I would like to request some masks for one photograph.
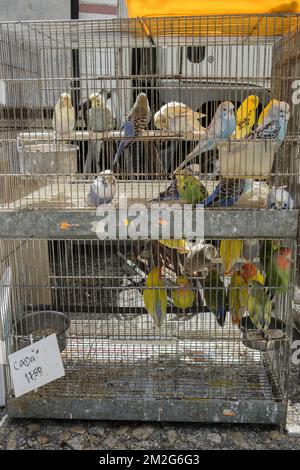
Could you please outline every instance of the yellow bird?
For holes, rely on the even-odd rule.
[[[257,268],[253,263],[243,263],[241,267],[241,273],[243,277],[246,281],[248,283],[252,281],[258,282],[262,285],[264,285],[265,280],[263,275]]]
[[[184,254],[189,252],[189,248],[188,248],[185,240],[181,239],[177,240],[178,239],[171,239],[169,240],[159,240],[159,243],[171,249],[174,249],[178,251],[179,253]]]
[[[234,266],[239,260],[241,257],[241,255],[243,244],[242,240],[224,239],[226,240],[221,240],[220,245],[220,252],[221,262],[223,267],[224,275],[230,275]]]
[[[238,109],[236,113],[236,124],[235,139],[241,139],[245,138],[249,136],[255,123],[256,110],[259,104],[259,98],[255,95],[249,95],[243,102]]]
[[[187,278],[183,276],[181,276],[176,279],[176,284],[177,288],[173,289],[172,294],[172,299],[175,306],[180,309],[184,311],[192,306],[194,302],[195,298],[195,294],[191,287]]]
[[[269,108],[275,104],[278,104],[279,106],[279,101],[274,99],[270,100],[269,104],[264,108],[259,117],[257,126],[259,127],[263,122],[264,118],[264,116],[267,116],[268,114]]]
[[[167,305],[167,294],[166,290],[164,286],[164,282],[161,276],[161,267],[157,267],[150,271],[146,279],[145,285],[146,287],[143,292],[143,298],[146,310],[150,314],[153,319],[156,326],[160,328],[164,320],[166,315]]]
[[[248,286],[246,281],[239,270],[233,273],[231,278],[229,288],[228,290],[229,308],[231,316],[231,320],[234,325],[239,325],[242,316],[245,312],[247,307],[248,301]]]

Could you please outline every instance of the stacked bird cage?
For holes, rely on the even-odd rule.
[[[30,417],[281,423],[285,420],[289,368],[296,238],[298,223],[297,213],[298,123],[293,95],[298,72],[288,66],[300,26],[298,15],[252,15],[109,20],[1,23],[1,39],[3,101],[0,114],[19,117],[10,121],[10,133],[4,136],[1,143],[16,160],[16,167],[1,173],[1,185],[4,189],[0,215],[1,274],[11,270],[11,311],[2,332],[8,354],[42,337],[56,332],[65,370],[65,376],[20,397],[15,397],[8,365],[6,371],[9,416]]]

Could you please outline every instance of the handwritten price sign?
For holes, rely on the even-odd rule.
[[[58,345],[56,335],[52,334],[30,345],[8,356],[12,380],[16,398],[27,393],[59,378],[65,375],[64,369]]]

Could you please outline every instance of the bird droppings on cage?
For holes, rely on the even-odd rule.
[[[32,313],[61,312],[69,318],[65,346],[61,352],[66,376],[28,395],[28,401],[70,399],[81,417],[86,417],[83,400],[91,398],[99,409],[101,400],[124,399],[126,404],[143,398],[143,419],[177,418],[173,411],[163,415],[163,403],[197,403],[198,417],[208,420],[208,406],[214,407],[211,420],[237,419],[251,422],[264,409],[266,421],[282,423],[285,409],[292,323],[291,303],[294,281],[295,225],[291,228],[297,211],[299,178],[299,121],[294,97],[299,58],[292,52],[299,49],[299,15],[274,15],[185,18],[104,20],[0,23],[1,78],[6,98],[0,107],[1,138],[0,173],[0,237],[1,267],[13,269],[11,335],[25,332],[16,331]],[[188,218],[199,222],[193,233],[187,231]],[[18,400],[14,399],[8,370],[7,379],[9,394],[18,408]],[[119,417],[135,417],[126,405]],[[243,408],[243,413],[232,411],[230,401]],[[157,218],[146,218],[144,214],[153,214],[158,209]],[[98,416],[111,418],[108,409]],[[222,407],[221,417],[216,418],[218,405]],[[16,346],[7,340],[7,351]]]

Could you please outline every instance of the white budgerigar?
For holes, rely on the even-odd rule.
[[[206,129],[200,125],[200,119],[206,115],[196,112],[184,104],[174,101],[172,101],[162,106],[154,115],[154,124],[157,129],[162,129],[183,135],[188,138],[193,138],[195,134],[203,133],[204,135]]]
[[[98,175],[95,179],[92,184],[89,192],[87,196],[87,203],[88,205],[96,207],[102,204],[110,204],[116,192],[117,182],[116,178],[111,170],[105,170]]]
[[[287,190],[283,187],[279,187],[277,188],[273,187],[269,192],[266,199],[266,204],[267,208],[272,209],[293,209],[294,205],[294,202],[291,196]]]
[[[89,97],[90,102],[91,106],[88,112],[88,129],[93,132],[100,132],[104,131],[111,130],[113,125],[112,114],[111,110],[107,103],[107,95],[98,93],[92,93]],[[103,140],[92,140],[89,142],[87,156],[84,167],[84,172],[91,173],[95,167],[103,144]]]
[[[54,110],[52,122],[52,126],[55,131],[57,136],[63,138],[69,138],[75,126],[75,111],[72,105],[71,97],[69,93],[62,93],[56,105]]]

